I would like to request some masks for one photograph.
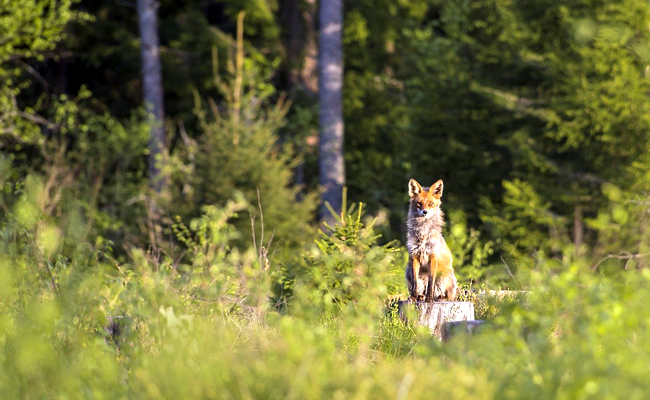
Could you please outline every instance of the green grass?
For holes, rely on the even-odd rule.
[[[431,337],[426,328],[402,324],[390,300],[398,293],[404,254],[389,246],[376,247],[373,233],[354,215],[331,236],[324,236],[314,245],[306,244],[293,265],[271,265],[261,269],[255,252],[229,250],[230,229],[224,216],[236,211],[224,209],[205,214],[202,224],[189,224],[204,233],[191,232],[187,248],[194,250],[177,266],[172,258],[155,259],[145,250],[131,249],[131,259],[123,263],[111,257],[110,250],[87,241],[67,241],[68,227],[43,220],[5,221],[0,260],[0,397],[4,399],[97,398],[315,399],[461,397],[489,399],[542,398],[643,398],[650,389],[648,375],[650,310],[650,271],[627,271],[602,277],[579,263],[560,267],[540,261],[534,269],[518,273],[518,282],[530,291],[526,296],[504,302],[474,299],[479,315],[492,320],[478,336],[457,335],[444,344]],[[54,229],[61,233],[62,239],[48,244],[41,233]],[[277,308],[278,288],[290,281],[282,307]],[[107,332],[112,317],[120,317],[120,335]]]

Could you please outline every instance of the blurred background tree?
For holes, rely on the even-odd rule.
[[[446,180],[445,209],[464,229],[453,232],[455,221],[451,218],[448,235],[458,249],[471,242],[485,261],[472,261],[472,265],[518,264],[522,256],[601,258],[611,253],[613,227],[638,222],[647,202],[648,84],[648,5],[642,0],[558,2],[485,0],[467,2],[427,0],[345,2],[343,33],[344,59],[343,104],[346,178],[350,200],[366,202],[368,212],[380,217],[381,241],[402,240],[406,201],[405,182],[411,177],[423,181]],[[258,1],[208,0],[184,3],[163,0],[159,4],[159,29],[171,181],[175,214],[197,216],[203,204],[225,204],[234,189],[243,190],[250,204],[257,204],[257,186],[272,230],[295,232],[289,226],[314,225],[314,213],[298,211],[302,223],[298,225],[284,206],[311,209],[318,186],[317,12],[319,4],[312,0]],[[17,160],[28,157],[59,128],[51,119],[57,104],[72,104],[88,117],[100,116],[124,131],[144,132],[136,1],[84,0],[62,4],[55,11],[26,9],[2,20],[7,32],[22,32],[3,42],[3,129],[6,154]],[[112,148],[133,148],[128,158],[93,148],[102,154],[102,173],[76,183],[90,190],[98,178],[102,183],[96,202],[112,221],[111,238],[149,242],[142,188],[148,174],[143,168],[142,132],[129,138],[117,140]],[[245,12],[242,35],[247,96],[239,107],[243,126],[222,125],[233,117],[231,101],[219,82],[236,83],[237,18]],[[644,249],[645,228],[639,227],[617,234],[617,242],[634,254]],[[240,154],[220,144],[241,128],[261,141]],[[35,15],[47,15],[42,33],[27,29]],[[20,165],[44,172],[47,156]],[[69,129],[67,151],[79,148],[78,134]],[[266,191],[261,188],[286,187],[287,195]],[[74,159],[81,164],[97,155],[86,153]],[[22,142],[16,143],[16,124],[21,124]],[[254,162],[258,160],[276,160],[276,167]],[[97,144],[110,133],[94,133]],[[487,245],[496,251],[489,254],[480,250]]]
[[[331,223],[336,220],[332,214],[337,215],[341,213],[343,189],[345,182],[344,155],[344,130],[342,97],[343,83],[343,46],[342,42],[343,30],[343,0],[321,0],[319,7],[319,56],[318,60],[319,72],[319,178],[319,184],[322,189],[322,202],[319,214],[321,221]]]
[[[140,34],[140,53],[141,57],[144,107],[149,117],[151,128],[148,149],[149,178],[151,186],[158,194],[164,190],[165,180],[161,174],[165,152],[164,109],[161,63],[160,58],[158,26],[158,3],[153,0],[138,0],[137,5],[139,30]]]

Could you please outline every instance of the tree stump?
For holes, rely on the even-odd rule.
[[[403,320],[407,321],[409,317],[416,316],[416,324],[428,327],[433,335],[439,339],[442,339],[442,327],[445,322],[454,321],[474,321],[474,305],[470,302],[421,302],[399,301],[399,312],[400,316]]]

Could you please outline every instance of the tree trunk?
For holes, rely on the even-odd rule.
[[[343,19],[343,0],[320,0],[319,72],[320,127],[319,152],[320,184],[323,190],[322,201],[320,209],[321,221],[332,223],[334,219],[324,205],[327,201],[337,213],[341,213],[342,199],[342,189],[345,183],[343,148],[344,129],[342,111],[343,65],[342,37]]]
[[[576,255],[578,258],[581,254],[581,249],[583,242],[584,233],[583,218],[583,209],[581,205],[576,205],[574,211],[574,243]]]
[[[163,95],[161,68],[159,53],[159,40],[157,26],[157,11],[159,4],[154,0],[137,0],[137,9],[138,13],[141,47],[143,90],[145,105],[151,119],[151,132],[148,145],[149,151],[149,157],[148,161],[151,186],[157,193],[161,192],[164,186],[160,165],[162,161],[164,146],[164,118]]]

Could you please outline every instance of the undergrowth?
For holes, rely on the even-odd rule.
[[[80,236],[85,217],[70,203],[67,218],[47,218],[37,200],[44,187],[37,178],[27,182],[2,223],[0,275],[0,398],[17,398],[306,398],[419,398],[427,396],[487,398],[588,398],[643,398],[650,388],[646,378],[650,346],[645,339],[650,326],[649,295],[650,272],[643,270],[603,276],[578,263],[560,264],[539,260],[535,268],[518,273],[518,280],[527,290],[526,296],[500,303],[473,296],[479,314],[491,320],[478,336],[456,336],[445,345],[430,336],[426,329],[403,323],[397,316],[396,302],[399,298],[405,254],[395,245],[378,246],[370,223],[364,220],[361,208],[348,210],[337,225],[282,263],[260,256],[259,249],[239,249],[230,245],[236,234],[228,220],[248,205],[239,197],[223,207],[205,207],[202,215],[189,222],[176,221],[174,231],[184,255],[159,254],[135,247],[128,249],[129,259],[114,258],[110,243],[97,237]]]

